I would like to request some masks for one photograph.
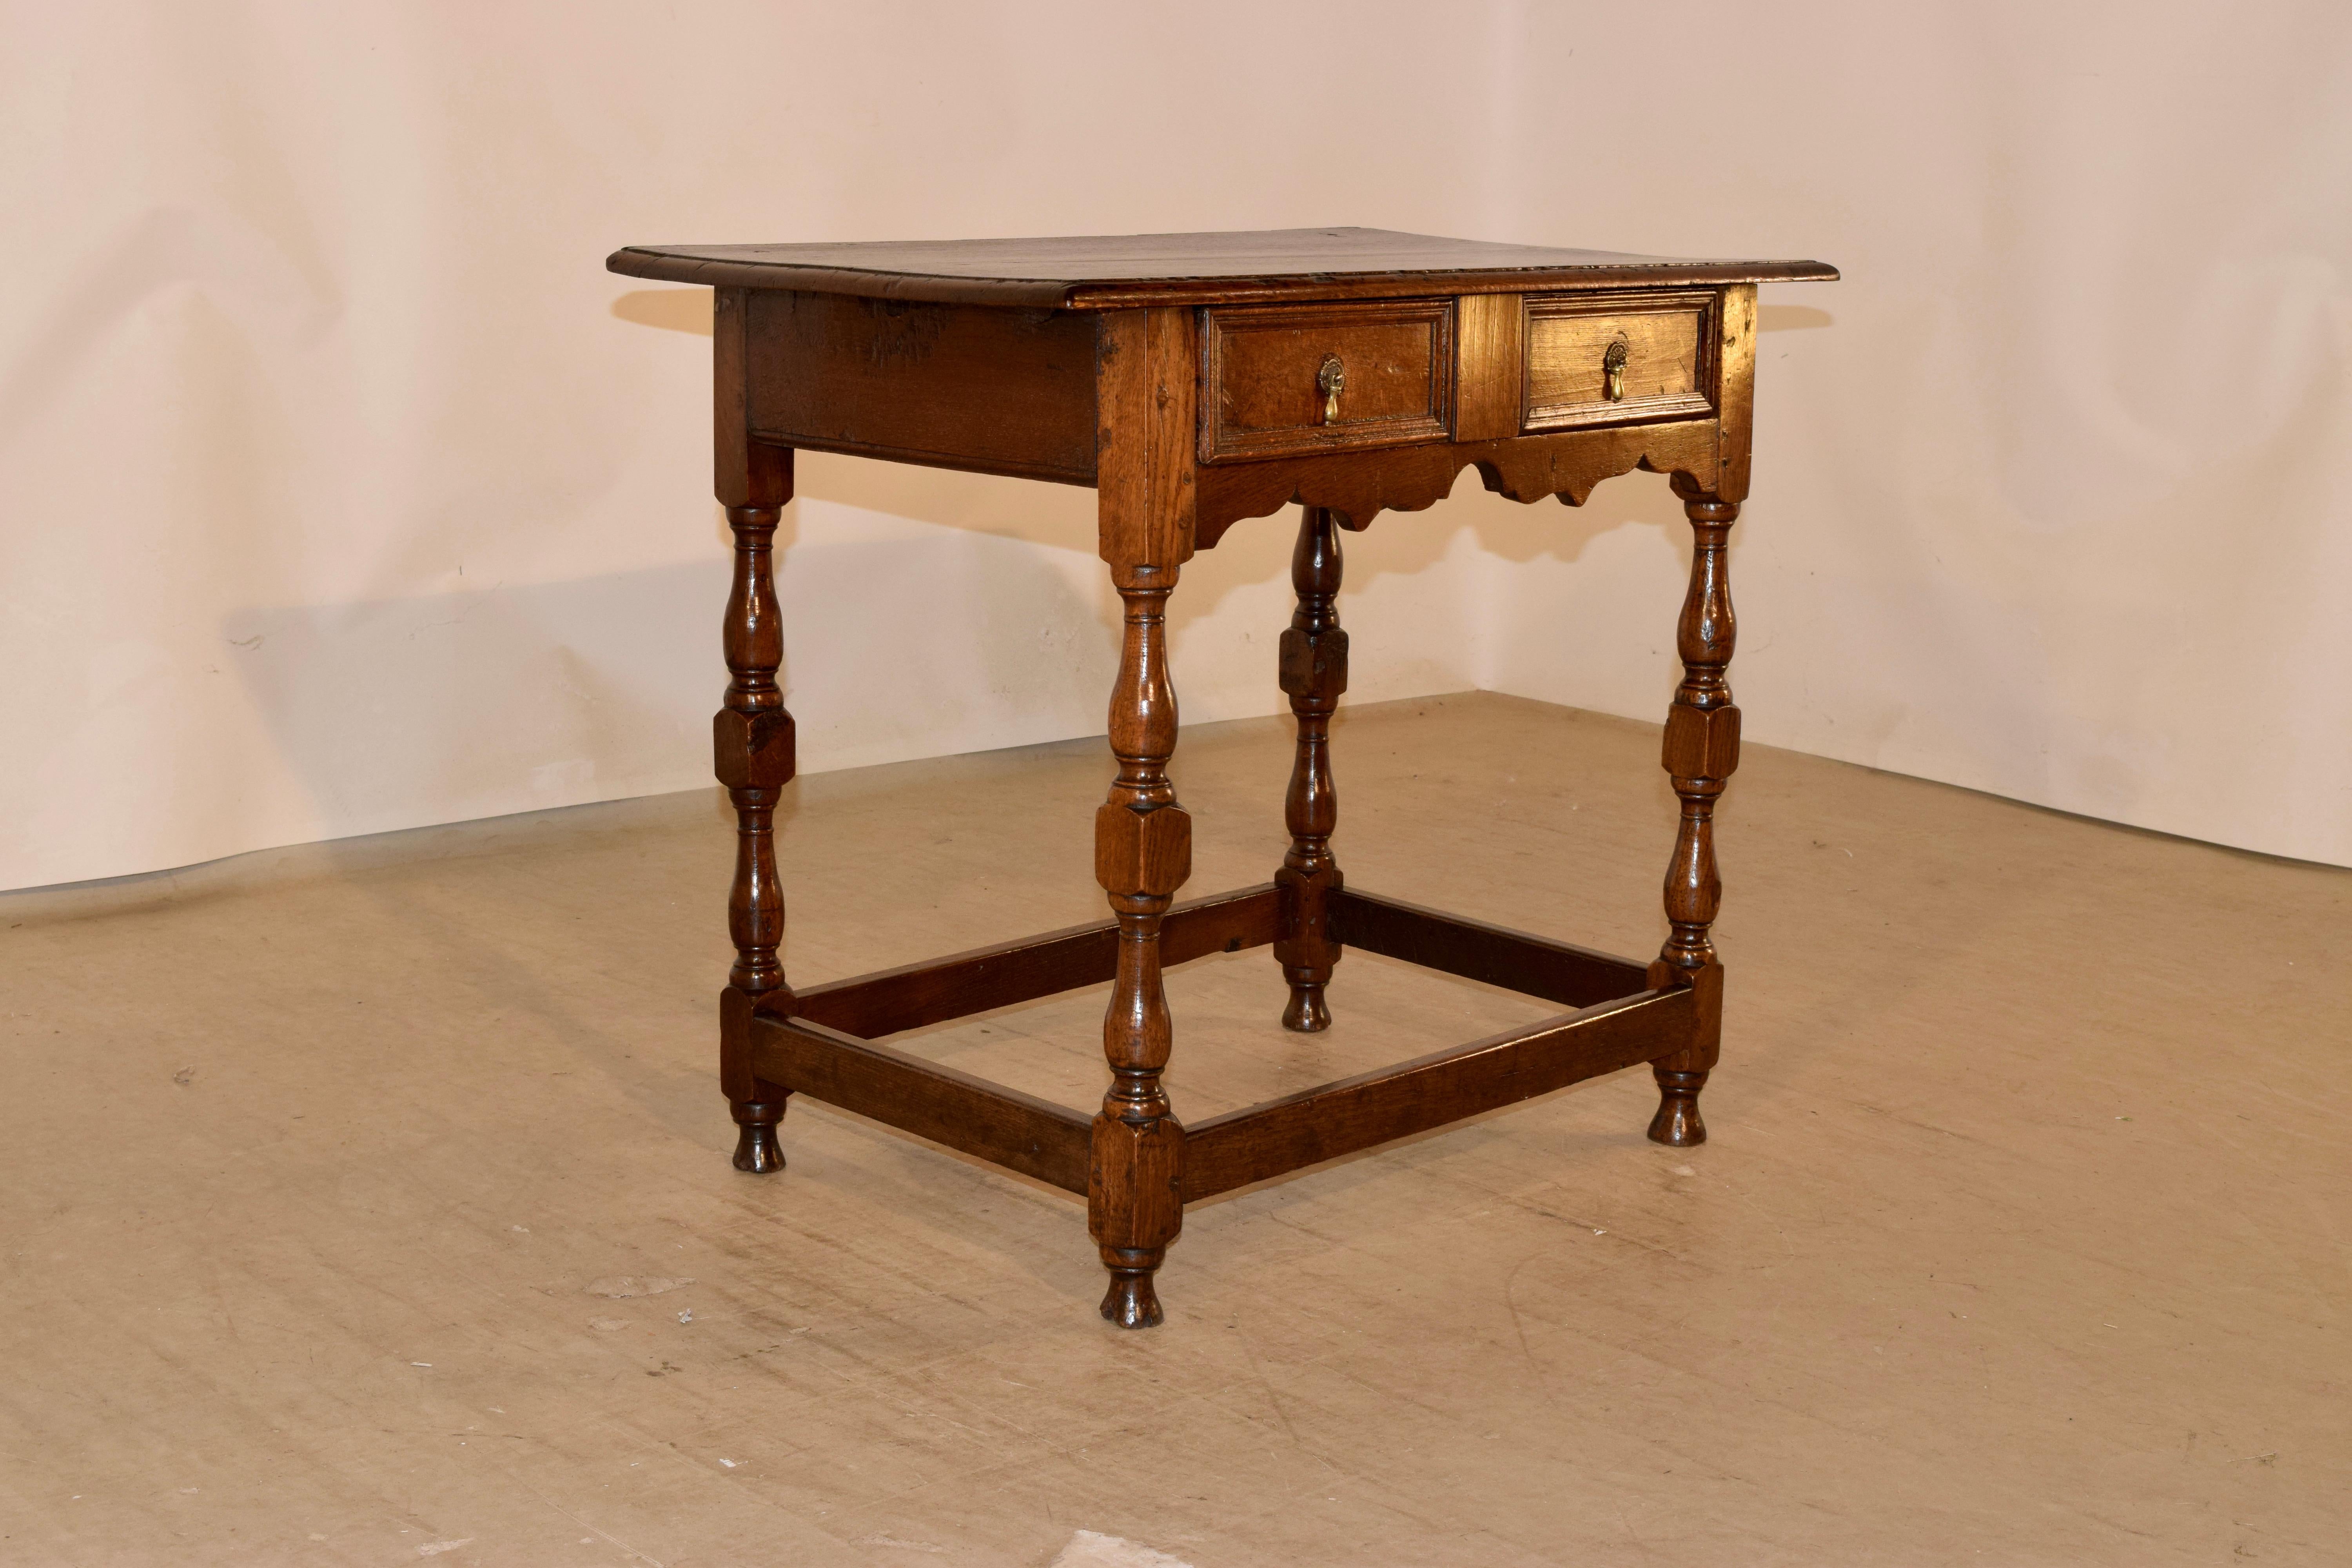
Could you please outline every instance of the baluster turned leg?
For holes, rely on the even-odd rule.
[[[1668,712],[1662,760],[1681,803],[1680,826],[1664,889],[1671,932],[1648,976],[1653,988],[1687,984],[1696,993],[1697,1026],[1692,1046],[1653,1064],[1662,1102],[1647,1133],[1653,1141],[1680,1148],[1703,1142],[1706,1135],[1696,1100],[1719,1054],[1723,971],[1709,936],[1722,897],[1714,846],[1713,809],[1738,760],[1739,716],[1727,679],[1737,632],[1727,578],[1727,538],[1739,507],[1702,491],[1678,475],[1674,483],[1695,531],[1695,560],[1678,627],[1677,648],[1686,671]]]
[[[775,1134],[789,1090],[752,1077],[742,1050],[751,1000],[789,990],[778,954],[785,919],[774,854],[772,813],[795,769],[794,727],[774,677],[782,658],[782,637],[771,563],[772,537],[781,517],[780,507],[730,506],[726,512],[735,538],[735,571],[724,626],[724,654],[732,677],[714,724],[714,772],[728,790],[738,816],[738,855],[729,906],[730,930],[737,952],[725,1005],[722,1080],[740,1134],[732,1163],[738,1170],[763,1173],[781,1170],[785,1163]]]
[[[1165,605],[1178,574],[1174,567],[1118,566],[1113,576],[1124,603],[1124,648],[1109,715],[1109,739],[1119,770],[1096,821],[1096,869],[1120,927],[1117,978],[1104,1025],[1104,1047],[1114,1078],[1093,1127],[1088,1226],[1112,1278],[1100,1313],[1123,1328],[1146,1328],[1163,1320],[1151,1277],[1181,1226],[1182,1134],[1160,1080],[1171,1053],[1171,1026],[1161,982],[1160,941],[1162,918],[1190,872],[1190,824],[1166,773],[1177,732],[1176,703],[1166,664]]]
[[[1286,803],[1286,822],[1292,841],[1275,879],[1281,895],[1279,931],[1273,950],[1291,989],[1282,1025],[1297,1032],[1318,1032],[1330,1026],[1325,991],[1342,948],[1328,933],[1328,895],[1344,880],[1329,847],[1338,815],[1329,753],[1329,722],[1347,683],[1348,637],[1339,624],[1336,597],[1341,584],[1342,555],[1332,513],[1323,508],[1305,507],[1290,569],[1298,605],[1280,644],[1279,679],[1297,720],[1296,754]]]

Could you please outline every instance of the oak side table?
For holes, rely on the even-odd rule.
[[[738,953],[721,1003],[719,1081],[739,1127],[737,1169],[781,1170],[776,1130],[791,1093],[803,1093],[1087,1197],[1089,1229],[1111,1278],[1102,1315],[1129,1329],[1162,1321],[1152,1278],[1189,1203],[1646,1061],[1662,1092],[1649,1137],[1676,1146],[1704,1141],[1696,1098],[1718,1056],[1723,972],[1708,935],[1719,901],[1711,811],[1738,760],[1739,720],[1726,678],[1734,639],[1726,542],[1748,485],[1757,283],[1837,277],[1817,261],[1685,260],[1340,228],[1034,240],[624,247],[607,261],[615,273],[715,288],[715,485],[737,542],[723,647],[732,678],[715,723],[715,766],[740,819],[729,927]],[[794,992],[777,957],[785,921],[772,846],[772,813],[795,768],[793,724],[775,679],[782,652],[770,552],[799,447],[1096,488],[1101,552],[1124,605],[1124,646],[1108,721],[1117,775],[1094,821],[1096,870],[1110,920]],[[1696,531],[1695,563],[1678,628],[1685,675],[1667,714],[1663,757],[1682,810],[1664,889],[1670,936],[1648,963],[1454,916],[1348,886],[1336,862],[1328,723],[1348,679],[1338,531],[1441,500],[1466,465],[1506,497],[1580,505],[1601,479],[1639,468],[1667,474]],[[1298,725],[1285,818],[1293,842],[1270,883],[1176,904],[1190,870],[1190,824],[1165,773],[1178,732],[1163,614],[1184,562],[1235,524],[1295,502],[1304,509],[1291,566],[1298,607],[1280,643],[1277,676]],[[1160,1085],[1172,1044],[1163,965],[1268,944],[1291,989],[1283,1025],[1309,1033],[1328,1026],[1326,988],[1347,945],[1517,991],[1567,1009],[1543,1022],[1184,1126]],[[1108,1091],[1093,1118],[893,1048],[885,1037],[1106,981]]]

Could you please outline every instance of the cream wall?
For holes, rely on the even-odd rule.
[[[2335,598],[2347,576],[2352,15],[2340,5],[1256,5],[6,4],[0,69],[0,184],[10,222],[0,303],[0,887],[124,875],[270,846],[703,784],[726,552],[707,488],[707,297],[605,275],[600,259],[618,243],[1128,231],[1339,223],[1675,253],[1822,257],[1847,281],[1766,290],[1756,489],[1734,557],[1746,636],[1735,673],[1751,737],[2232,845],[2352,864],[2352,710]],[[789,685],[810,770],[1099,731],[1113,649],[1087,491],[806,457],[782,570]],[[1609,484],[1580,511],[1514,506],[1478,489],[1349,539],[1356,698],[1487,687],[1654,719],[1664,710],[1686,536],[1655,478]],[[1176,674],[1188,721],[1273,711],[1272,637],[1287,616],[1287,522],[1265,521],[1195,560],[1176,599]]]

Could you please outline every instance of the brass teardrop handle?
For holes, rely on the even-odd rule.
[[[1613,402],[1623,398],[1623,376],[1629,353],[1628,342],[1621,338],[1612,342],[1604,353],[1603,365],[1604,378],[1603,395],[1605,399]]]
[[[1345,386],[1345,369],[1343,362],[1337,354],[1327,354],[1318,370],[1317,385],[1324,396],[1323,422],[1327,425],[1336,422],[1339,399]]]

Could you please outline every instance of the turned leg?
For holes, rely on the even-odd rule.
[[[1665,729],[1662,760],[1682,806],[1677,839],[1664,882],[1664,907],[1672,930],[1648,976],[1654,989],[1685,984],[1696,991],[1696,1026],[1691,1046],[1653,1064],[1662,1103],[1647,1132],[1651,1140],[1676,1147],[1695,1146],[1706,1139],[1697,1099],[1719,1052],[1723,971],[1709,937],[1722,895],[1714,847],[1714,808],[1738,761],[1739,717],[1727,678],[1737,630],[1727,581],[1727,538],[1739,507],[1706,492],[1678,474],[1673,481],[1695,531],[1695,560],[1678,628],[1677,648],[1686,672],[1675,695]]]
[[[1290,569],[1298,605],[1280,643],[1279,684],[1289,698],[1297,726],[1296,753],[1284,813],[1292,842],[1274,879],[1280,892],[1279,932],[1273,950],[1291,989],[1282,1025],[1297,1032],[1319,1032],[1331,1024],[1325,992],[1341,948],[1328,934],[1328,895],[1343,879],[1330,847],[1338,807],[1329,756],[1329,723],[1347,682],[1348,637],[1339,624],[1336,598],[1341,584],[1342,555],[1332,513],[1323,508],[1305,506]]]
[[[789,993],[778,952],[784,930],[784,910],[774,856],[773,811],[795,768],[794,726],[775,680],[782,647],[771,567],[772,543],[781,508],[740,506],[727,509],[735,541],[735,573],[725,620],[724,650],[731,679],[714,724],[715,773],[729,792],[738,820],[738,849],[728,920],[737,955],[722,1015],[721,1079],[739,1132],[733,1164],[740,1171],[771,1173],[785,1164],[776,1134],[789,1090],[754,1077],[749,1060],[750,1002]]]
[[[1096,821],[1096,870],[1120,928],[1117,975],[1104,1026],[1104,1048],[1113,1079],[1093,1126],[1088,1226],[1111,1277],[1101,1314],[1123,1328],[1144,1328],[1162,1321],[1152,1277],[1181,1226],[1182,1133],[1160,1082],[1171,1051],[1171,1020],[1161,984],[1160,927],[1172,895],[1190,876],[1190,824],[1165,772],[1177,733],[1176,705],[1166,666],[1164,605],[1178,574],[1174,567],[1116,567],[1113,575],[1124,603],[1124,649],[1109,716],[1109,739],[1119,770]]]
[[[1100,1313],[1122,1328],[1143,1329],[1163,1319],[1152,1278],[1181,1226],[1184,1137],[1160,1081],[1171,1053],[1171,1020],[1161,982],[1160,929],[1173,894],[1190,876],[1191,820],[1176,800],[1165,768],[1177,739],[1177,710],[1167,665],[1166,604],[1193,544],[1199,347],[1192,310],[1172,307],[1107,311],[1098,321],[1097,352],[1097,478],[1101,550],[1123,604],[1123,649],[1108,716],[1108,739],[1118,770],[1096,819],[1096,872],[1118,925],[1118,965],[1102,1037],[1112,1080],[1091,1129],[1087,1226],[1110,1277]]]
[[[738,819],[738,854],[728,910],[736,959],[721,998],[720,1084],[740,1132],[732,1162],[738,1170],[766,1174],[784,1166],[776,1134],[790,1090],[757,1077],[750,1056],[751,1021],[757,1006],[792,1005],[779,953],[785,917],[774,856],[773,813],[795,771],[794,727],[775,679],[783,649],[771,563],[773,537],[793,490],[793,451],[755,439],[749,422],[749,306],[746,289],[720,287],[714,290],[714,489],[734,535],[733,575],[724,619],[723,653],[731,678],[714,725],[714,773],[728,792]]]

